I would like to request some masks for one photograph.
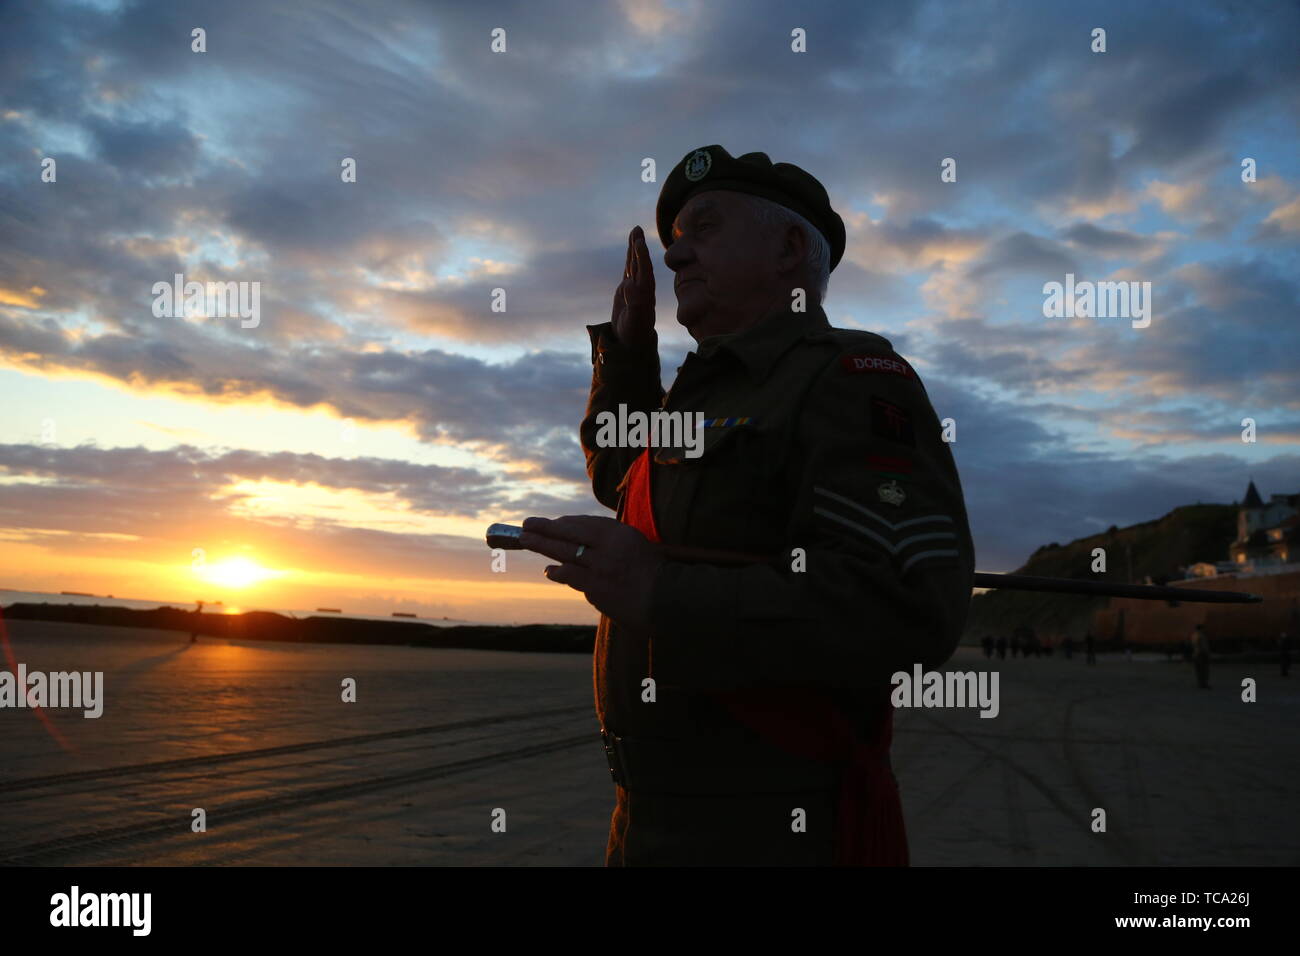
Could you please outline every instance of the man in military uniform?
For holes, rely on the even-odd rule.
[[[619,517],[528,518],[520,544],[562,563],[546,568],[547,577],[580,590],[601,613],[594,660],[596,706],[616,791],[606,865],[758,865],[907,864],[907,850],[896,786],[888,764],[891,674],[942,665],[958,642],[969,605],[974,559],[962,493],[950,450],[917,371],[878,334],[830,327],[821,305],[827,275],[844,254],[845,230],[819,181],[801,169],[754,152],[734,158],[716,144],[688,153],[663,184],[655,217],[678,300],[677,317],[697,342],[666,395],[660,383],[651,259],[640,227],[633,230],[611,322],[589,327],[594,372],[582,439],[595,496]],[[606,447],[598,439],[598,417],[618,409],[702,413],[702,454],[679,447]]]

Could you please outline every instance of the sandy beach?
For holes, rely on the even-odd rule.
[[[6,623],[14,656],[31,670],[104,671],[104,715],[95,721],[68,710],[46,712],[67,750],[30,709],[0,709],[0,861],[13,864],[88,865],[601,865],[613,794],[596,735],[588,656],[380,646],[242,643],[164,632],[12,620]],[[906,710],[897,712],[894,765],[901,785],[915,865],[1293,865],[1300,861],[1300,831],[1294,810],[1300,791],[1300,763],[1291,735],[1300,715],[1300,679],[1281,680],[1274,663],[1215,661],[1209,691],[1197,691],[1189,664],[1104,657],[1096,668],[1059,658],[1001,661],[1001,713],[985,720],[974,710]],[[1259,680],[1259,703],[1241,703],[1238,688],[1244,675]],[[955,669],[983,668],[984,658],[965,648],[948,665]],[[1107,810],[1107,833],[1091,832],[1092,808]],[[207,811],[207,833],[190,832],[191,810]],[[356,679],[357,703],[340,701],[343,679]],[[506,832],[490,828],[495,809],[505,810]]]

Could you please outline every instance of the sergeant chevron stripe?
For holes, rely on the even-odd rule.
[[[821,487],[814,486],[814,492],[822,495],[859,512],[864,515],[873,519],[892,531],[913,525],[931,522],[946,522],[952,525],[953,521],[951,516],[944,514],[936,514],[918,517],[895,523],[851,500]]]
[[[939,532],[914,535],[904,539],[895,544],[862,525],[819,507],[814,507],[814,513],[856,530],[875,541],[892,554],[897,555],[909,545],[928,540],[943,540],[956,541],[956,535],[950,532]]]
[[[934,550],[917,553],[904,562],[900,570],[900,575],[905,574],[912,565],[922,560],[933,558],[946,557],[950,557],[954,558],[959,557],[959,552],[954,549],[946,549],[942,550]]]
[[[899,536],[906,529],[922,525],[954,525],[953,517],[939,513],[893,522],[850,499],[815,485],[814,492],[874,521],[881,530],[874,530],[859,522],[819,506],[812,508],[815,514],[855,531],[876,543],[894,558],[898,558],[908,548],[923,542],[957,544],[957,535],[951,530],[932,529]],[[937,558],[954,558],[959,556],[959,551],[949,548],[916,551],[904,561],[900,569],[900,575],[920,561]]]

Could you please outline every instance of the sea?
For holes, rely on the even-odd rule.
[[[18,603],[42,603],[64,605],[111,606],[144,610],[151,610],[161,607],[172,607],[193,611],[195,604],[194,600],[186,601],[142,599],[76,593],[60,593],[25,591],[0,588],[0,609]],[[375,621],[406,621],[436,626],[480,625],[494,623],[449,618],[389,616],[348,613],[343,609],[338,613],[327,611],[266,607],[248,604],[232,605],[228,611],[223,603],[204,603],[203,614],[240,613],[251,611],[268,611],[298,619],[309,617],[328,617]]]

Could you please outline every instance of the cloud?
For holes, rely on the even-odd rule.
[[[392,532],[349,521],[346,514],[333,519],[316,516],[309,521],[253,516],[239,510],[243,495],[230,489],[242,482],[271,481],[356,492],[358,501],[388,496],[415,515],[484,517],[484,521],[517,519],[532,513],[578,513],[599,511],[587,494],[568,498],[533,492],[473,470],[369,458],[341,459],[290,453],[214,452],[183,445],[159,452],[138,448],[58,447],[0,444],[0,469],[7,477],[0,513],[0,528],[27,530],[22,540],[65,546],[74,540],[103,554],[156,559],[160,553],[175,553],[176,563],[187,564],[193,546],[215,551],[223,544],[254,543],[287,566],[343,573],[488,579],[482,539],[457,536]]]
[[[1300,194],[1296,197],[1272,210],[1261,225],[1257,234],[1257,238],[1275,238],[1290,234],[1300,233]]]
[[[1075,271],[1077,267],[1073,258],[1054,241],[1023,232],[1018,232],[994,243],[984,256],[967,270],[968,277],[972,279],[986,278],[1000,273],[1021,272],[1039,276],[1056,276]]]
[[[1061,232],[1061,236],[1068,242],[1095,253],[1111,258],[1126,256],[1142,256],[1158,246],[1155,239],[1126,231],[1102,229],[1091,223],[1077,223]]]
[[[564,480],[581,481],[586,477],[576,436],[590,374],[588,358],[555,352],[532,352],[512,361],[495,363],[440,350],[348,352],[305,348],[276,351],[260,347],[254,329],[241,342],[233,332],[229,341],[218,341],[182,320],[162,319],[152,339],[113,333],[75,338],[50,325],[0,316],[0,356],[13,366],[34,371],[77,371],[105,376],[136,389],[152,389],[219,403],[267,398],[304,409],[325,405],[340,417],[366,421],[410,421],[424,441],[469,444],[510,462],[535,465],[545,473]]]
[[[198,140],[183,122],[175,120],[163,122],[137,121],[112,121],[96,115],[86,118],[86,129],[94,139],[96,152],[101,159],[128,175],[181,174],[189,171],[195,163],[198,153]]]

